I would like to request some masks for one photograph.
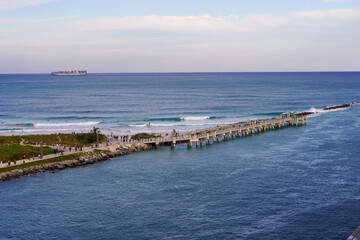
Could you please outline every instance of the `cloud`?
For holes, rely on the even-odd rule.
[[[19,8],[21,8],[27,6],[34,6],[51,2],[57,1],[59,0],[0,0],[0,11],[4,11],[13,10]]]
[[[322,2],[351,2],[354,0],[322,0]]]
[[[6,24],[10,24],[15,22],[17,20],[13,19],[0,19],[0,25]]]
[[[208,15],[192,16],[162,16],[152,15],[150,16],[132,16],[116,18],[104,18],[84,20],[75,21],[71,23],[73,27],[83,30],[87,31],[96,30],[126,30],[133,29],[131,30],[142,29],[165,30],[175,30],[173,31],[182,30],[180,31],[189,30],[210,30],[216,28],[221,28],[228,29],[230,22],[228,17],[213,17]]]
[[[213,16],[209,15],[187,16],[134,16],[111,18],[78,19],[68,16],[28,21],[18,20],[7,28],[18,31],[14,34],[7,32],[7,38],[0,39],[0,61],[8,65],[0,65],[0,72],[9,72],[11,66],[6,59],[10,58],[23,64],[18,64],[23,70],[13,67],[14,71],[34,71],[39,72],[58,68],[56,64],[66,64],[63,68],[74,66],[84,67],[93,72],[180,71],[274,71],[303,70],[360,70],[357,64],[360,60],[360,35],[353,27],[360,24],[360,10],[350,9],[334,9],[336,10],[291,12],[286,14],[251,14],[244,16]]]
[[[29,20],[26,22],[31,23],[45,22],[56,21],[71,19],[74,19],[79,17],[77,16],[62,16],[60,17],[47,18],[37,19]]]
[[[250,14],[243,18],[236,16],[218,16],[216,17],[208,15],[192,16],[159,16],[155,15],[147,16],[133,16],[114,18],[102,18],[73,21],[69,24],[73,28],[83,31],[116,30],[152,30],[175,31],[198,31],[202,32],[211,31],[261,31],[283,26],[299,26],[304,25],[308,26],[321,24],[328,25],[328,21],[341,21],[351,19],[355,19],[360,17],[360,10],[346,9],[336,9],[338,10],[314,11],[295,12],[284,15]]]

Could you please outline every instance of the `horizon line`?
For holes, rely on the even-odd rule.
[[[320,70],[318,71],[238,71],[240,72],[232,71],[199,71],[179,72],[173,71],[165,72],[113,72],[88,72],[87,75],[98,74],[191,74],[212,73],[353,73],[360,72],[360,70],[338,70],[332,71]],[[31,75],[29,74],[38,75],[51,75],[51,72],[41,72],[37,73],[0,73],[0,75]]]

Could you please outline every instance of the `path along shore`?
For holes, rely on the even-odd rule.
[[[116,139],[111,137],[106,143],[99,144],[96,148],[92,147],[84,147],[79,151],[75,151],[66,147],[63,153],[52,154],[34,158],[24,159],[17,161],[17,166],[28,163],[39,162],[39,165],[33,166],[26,168],[13,170],[0,174],[0,180],[7,180],[25,175],[48,171],[61,170],[66,168],[84,165],[106,160],[133,152],[143,151],[164,145],[170,145],[174,148],[177,143],[182,143],[187,142],[190,148],[195,141],[197,147],[203,143],[210,144],[210,138],[213,143],[222,140],[227,140],[233,138],[254,134],[269,130],[272,130],[288,126],[298,126],[298,124],[306,124],[307,116],[315,112],[303,112],[292,115],[288,113],[284,114],[279,117],[257,120],[259,119],[253,119],[243,122],[221,126],[192,131],[179,135],[175,133],[165,136],[157,138],[134,140],[130,140],[129,136],[121,136]],[[76,153],[81,153],[82,156],[74,160],[67,160],[51,163],[46,163],[41,166],[41,161],[61,156],[67,156]],[[327,107],[321,110],[330,111],[347,108],[360,103],[360,102],[355,102],[341,105]],[[13,164],[9,167],[7,163],[1,163],[0,168],[12,168]],[[59,149],[59,146],[48,146],[55,149]],[[99,150],[99,153],[94,153],[94,149]]]

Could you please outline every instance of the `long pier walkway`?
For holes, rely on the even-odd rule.
[[[185,134],[176,135],[176,133],[169,136],[157,138],[143,139],[139,141],[142,143],[155,145],[157,148],[161,145],[170,145],[174,149],[177,143],[183,143],[187,141],[188,147],[193,147],[194,143],[196,147],[197,147],[205,142],[205,144],[209,144],[212,142],[218,142],[220,139],[223,140],[254,134],[277,129],[289,126],[297,126],[300,124],[306,124],[307,118],[307,114],[300,113],[291,116],[290,114],[279,117],[259,120],[255,119],[245,122],[241,122],[224,126],[215,127],[199,130],[189,132]]]

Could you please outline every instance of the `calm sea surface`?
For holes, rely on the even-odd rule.
[[[166,148],[133,154],[93,165],[51,173],[40,174],[0,183],[1,209],[0,239],[346,239],[360,223],[360,105],[344,110],[317,114],[309,119],[306,126],[292,127],[188,150],[185,144],[173,150]],[[0,75],[0,135],[87,131],[96,126],[106,133],[165,132],[174,129],[181,131],[203,128],[255,118],[265,118],[277,116],[281,113],[320,109],[326,106],[360,101],[360,73],[191,73],[185,74],[95,74],[82,77],[55,77],[47,75]]]

